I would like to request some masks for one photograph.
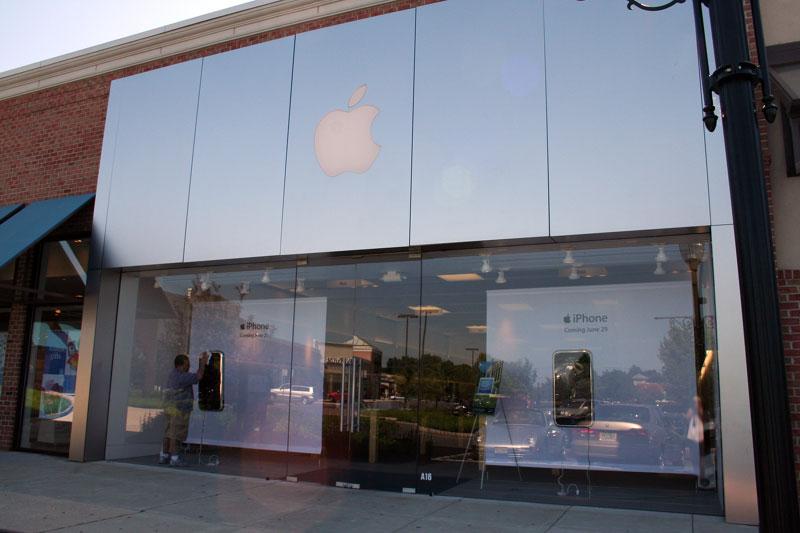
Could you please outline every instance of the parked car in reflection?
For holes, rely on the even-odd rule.
[[[314,388],[310,386],[294,385],[284,384],[279,387],[270,389],[270,396],[273,401],[280,398],[290,398],[294,400],[300,400],[304,404],[308,404],[314,401]]]
[[[556,458],[562,453],[563,439],[561,431],[556,427],[548,423],[544,413],[539,410],[525,409],[502,412],[487,424],[485,442],[484,446],[488,462],[503,462],[503,460],[528,460],[536,458]]]
[[[586,457],[589,461],[643,464],[664,464],[664,458],[667,433],[665,429],[660,409],[656,406],[629,404],[607,404],[597,403],[595,407],[594,422],[591,427],[577,428],[571,432],[570,451],[578,458]]]
[[[556,419],[560,425],[568,426],[587,425],[591,425],[592,416],[591,401],[587,399],[578,398],[569,400],[564,402],[555,409],[555,415]]]

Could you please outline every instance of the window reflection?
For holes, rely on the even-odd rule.
[[[20,445],[25,448],[62,453],[66,453],[69,447],[80,344],[80,333],[82,310],[81,306],[65,306],[50,308],[37,308],[31,334],[31,344],[26,384]]]
[[[49,300],[82,299],[85,291],[89,250],[89,239],[73,239],[48,242],[43,245],[43,254],[38,287],[40,292],[39,299]]]
[[[667,508],[678,493],[684,503],[713,512],[717,508],[718,423],[714,305],[709,242],[702,235],[666,239],[431,253],[420,259],[375,256],[357,260],[342,258],[297,267],[250,265],[123,275],[107,455],[152,461],[163,433],[160,396],[164,377],[175,354],[218,350],[226,355],[222,411],[193,410],[186,446],[195,455],[194,465],[204,469],[213,455],[217,471],[293,478],[367,488],[408,489],[445,494],[529,499],[538,495],[602,504],[622,500],[646,486],[653,495],[652,508]]]

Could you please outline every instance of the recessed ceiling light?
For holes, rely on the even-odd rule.
[[[528,303],[524,303],[503,303],[498,305],[500,308],[507,311],[526,311],[534,309]]]
[[[451,282],[474,281],[478,281],[483,280],[483,277],[476,273],[465,273],[461,274],[443,274],[436,276],[444,281]]]
[[[663,245],[659,245],[658,248],[658,252],[655,258],[655,261],[661,263],[668,261],[668,258],[665,251],[665,246]]]
[[[386,283],[401,282],[405,279],[402,274],[395,270],[390,270],[381,275],[381,280]]]
[[[449,313],[449,311],[438,306],[432,305],[422,305],[420,306],[409,306],[409,309],[419,314],[436,315]]]

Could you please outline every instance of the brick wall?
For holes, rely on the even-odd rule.
[[[161,67],[333,25],[430,4],[441,0],[399,0],[385,4],[295,25],[223,43],[48,89],[0,101],[0,205],[95,192],[110,85],[112,80]],[[31,310],[25,293],[18,292],[12,305],[0,410],[0,450],[13,447],[24,366]],[[31,287],[36,269],[34,253],[29,251],[18,259],[15,285]],[[53,236],[91,230],[92,205],[84,208]]]
[[[0,449],[9,449],[13,444],[15,433],[20,391],[25,364],[24,352],[27,340],[29,308],[24,293],[17,291],[14,295],[14,300],[12,304],[9,323],[9,334],[7,340],[3,378],[2,394],[0,398]],[[31,286],[33,273],[34,251],[28,251],[17,259],[14,280],[16,286]]]

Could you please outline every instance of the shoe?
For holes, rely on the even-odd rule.
[[[190,466],[190,465],[186,460],[181,457],[176,457],[178,458],[170,458],[169,462],[169,466],[174,467],[186,467]]]
[[[170,456],[167,454],[161,454],[159,455],[158,464],[161,465],[166,465],[170,463]]]

